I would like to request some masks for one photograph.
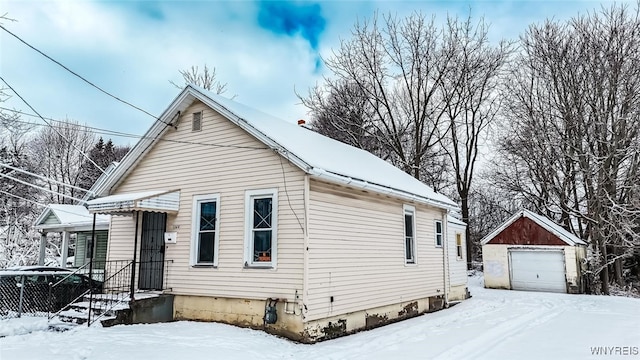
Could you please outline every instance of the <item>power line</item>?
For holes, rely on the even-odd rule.
[[[116,136],[124,137],[141,138],[142,136],[134,134],[105,129],[79,124],[74,124],[75,126],[86,129],[90,129],[94,131],[84,131],[88,133],[100,134]],[[34,117],[38,118],[37,115],[14,109],[3,107],[0,106],[0,110],[8,111],[25,116]],[[38,123],[23,120],[13,119],[10,121],[24,124],[36,126],[46,126],[46,125]],[[43,117],[52,122],[63,124],[67,122],[62,120],[58,120],[48,117]],[[62,125],[52,125],[61,128],[65,127]]]
[[[42,176],[19,168],[14,167],[10,165],[0,163],[0,167],[4,167],[17,171],[33,176],[46,181],[55,183],[68,187],[80,190],[85,192],[92,193],[90,190],[87,190],[83,188],[72,185],[59,181]]]
[[[41,51],[24,40],[4,27],[5,26],[0,25],[0,28],[11,35],[18,40],[30,48],[61,67],[67,71],[101,92],[116,100],[150,116],[155,119],[160,120],[163,124],[164,122],[154,115],[143,109],[112,94],[98,86],[93,83],[77,73],[73,71],[58,61]],[[168,125],[170,124],[164,123]]]
[[[55,194],[64,197],[69,198],[82,203],[86,203],[86,201],[81,199],[76,198],[71,196],[51,190],[45,188],[16,178],[0,173],[0,176],[3,177],[13,180],[22,184],[36,188],[40,190]]]
[[[103,173],[104,173],[104,169],[103,169],[98,165],[81,150],[61,133],[54,127],[50,125],[51,124],[35,110],[11,85],[10,86],[2,76],[0,76],[0,80],[5,84],[30,108],[33,112],[56,132],[60,136],[64,139],[85,158]]]
[[[164,138],[150,137],[129,133],[122,132],[84,125],[78,124],[76,126],[91,130],[84,130],[84,131],[96,134],[102,134],[123,137],[142,139],[156,139],[160,141],[195,145],[199,145],[224,148],[249,149],[254,150],[267,150],[271,148],[267,147],[248,146],[232,145],[227,145],[179,140],[165,139]],[[9,111],[27,116],[39,117],[36,115],[9,108],[0,107],[0,110],[4,110]],[[14,120],[12,121],[17,122],[39,126],[43,126],[45,125],[19,120]],[[45,118],[53,122],[64,123],[64,121],[57,120],[50,118]],[[48,125],[52,127],[56,125]]]
[[[1,193],[20,199],[24,201],[30,202],[36,205],[43,207],[47,207],[47,205],[42,204],[32,200],[21,197],[17,195],[12,194],[8,192],[0,190],[0,194]]]

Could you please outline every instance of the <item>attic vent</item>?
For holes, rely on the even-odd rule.
[[[193,113],[192,124],[192,131],[200,131],[201,129],[202,116],[202,112],[196,112],[198,113]]]

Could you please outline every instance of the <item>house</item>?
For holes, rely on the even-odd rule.
[[[546,217],[527,210],[521,210],[481,240],[482,247],[485,287],[489,288],[570,293],[578,293],[583,291],[581,275],[582,263],[586,253],[586,243]]]
[[[110,221],[110,215],[97,215],[94,223],[94,217],[83,205],[57,204],[49,204],[35,221],[34,228],[41,233],[41,252],[39,258],[39,264],[44,266],[44,247],[46,243],[47,234],[55,232],[60,234],[62,240],[61,253],[61,266],[68,267],[67,257],[72,237],[75,237],[75,246],[73,260],[70,267],[81,267],[88,263],[91,257],[90,253],[92,237],[94,230],[96,242],[94,259],[99,268],[103,268],[106,257],[108,232]]]
[[[44,265],[48,233],[58,233],[62,240],[60,266],[69,267],[79,268],[87,265],[92,258],[97,269],[104,269],[105,265],[110,215],[96,215],[90,214],[86,207],[82,205],[60,204],[49,204],[38,217],[34,223],[34,228],[39,231],[41,235],[40,244],[39,265]],[[86,203],[95,188],[100,187],[117,166],[119,162],[114,162],[104,169],[103,173],[86,193],[81,203]],[[74,255],[69,262],[67,258],[72,240],[74,241],[73,247]],[[94,248],[95,254],[91,254],[92,242],[94,234],[96,243]]]
[[[141,291],[158,291],[173,296],[173,319],[216,321],[259,328],[301,341],[314,342],[443,308],[450,300],[451,285],[446,240],[448,211],[457,209],[456,203],[388,163],[363,150],[357,149],[191,85],[179,94],[96,193],[101,197],[88,202],[89,212],[111,215],[107,260],[136,260],[135,288]],[[459,288],[466,285],[456,279],[456,299],[461,298]]]

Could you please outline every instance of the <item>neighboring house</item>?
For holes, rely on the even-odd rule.
[[[366,152],[325,137],[303,127],[280,120],[189,84],[173,101],[97,192],[102,197],[87,202],[90,213],[112,214],[107,260],[137,259],[136,288],[142,290],[160,290],[173,296],[174,319],[217,321],[260,328],[302,341],[314,342],[442,308],[447,303],[454,288],[448,272],[450,268],[447,241],[448,227],[447,212],[458,208],[456,203],[386,162]],[[456,274],[455,298],[460,300],[463,283]]]
[[[585,257],[586,251],[586,243],[546,217],[526,210],[521,210],[492,232],[481,240],[482,248],[485,287],[519,290],[579,293],[583,291],[581,272],[582,261]]]
[[[88,263],[90,254],[89,251],[92,237],[94,216],[83,206],[79,205],[59,204],[49,204],[36,220],[34,226],[41,234],[41,242],[46,244],[47,233],[55,232],[60,234],[62,240],[61,249],[61,266],[66,267],[69,245],[73,234],[75,234],[75,251],[73,259],[72,267],[80,267]],[[94,259],[99,268],[104,268],[104,264],[106,257],[108,234],[108,230],[110,222],[110,216],[106,215],[97,215],[95,223],[95,236],[96,242]],[[39,260],[40,265],[44,265],[44,247],[41,243],[41,252]]]
[[[94,215],[89,213],[86,207],[82,205],[60,204],[49,204],[36,220],[33,227],[41,233],[39,261],[39,265],[44,265],[45,259],[45,248],[47,244],[47,234],[53,232],[59,233],[62,240],[60,266],[81,267],[89,263],[91,252],[91,242],[94,229],[96,242],[93,258],[98,269],[104,269],[105,264],[108,236],[108,230],[110,223],[110,215],[96,215],[95,220],[95,229],[93,225]],[[103,173],[86,193],[82,200],[84,204],[94,194],[94,190],[102,185],[117,166],[119,162],[114,162],[105,168]],[[70,265],[67,259],[72,235],[75,235],[74,255]]]

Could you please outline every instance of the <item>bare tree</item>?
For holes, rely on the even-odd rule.
[[[505,188],[523,194],[540,211],[560,222],[568,229],[590,242],[593,255],[588,273],[601,283],[601,288],[592,290],[609,293],[609,275],[613,274],[622,283],[621,260],[630,256],[640,244],[640,204],[639,200],[640,136],[640,16],[637,8],[632,12],[626,5],[613,5],[598,12],[576,17],[566,22],[549,21],[541,25],[532,25],[521,38],[522,52],[514,66],[508,92],[508,131],[501,142],[504,165],[497,171],[498,179]]]
[[[307,98],[301,98],[303,105],[310,109],[314,117],[311,124],[314,131],[345,143],[368,151],[383,158],[389,156],[381,146],[378,140],[384,134],[378,134],[376,127],[373,123],[374,113],[360,87],[355,84],[342,80],[325,88],[317,87],[310,90]]]
[[[96,142],[95,135],[87,131],[76,122],[70,121],[56,123],[56,128],[44,127],[36,134],[31,144],[31,157],[36,161],[39,174],[54,181],[45,181],[44,186],[48,189],[46,202],[62,204],[74,203],[74,198],[80,198],[84,195],[83,191],[76,188],[81,186],[82,167],[86,160],[87,154]]]
[[[449,125],[446,138],[443,139],[442,146],[449,159],[455,180],[456,194],[460,201],[463,222],[470,223],[470,194],[474,180],[475,170],[480,148],[486,137],[486,131],[496,117],[501,106],[501,86],[505,79],[504,75],[512,50],[512,42],[502,41],[494,46],[488,41],[488,26],[482,19],[475,25],[469,16],[463,21],[449,17],[447,22],[444,41],[452,54],[449,65],[450,69],[443,78],[440,88],[444,100],[444,115]],[[466,243],[468,268],[470,269],[475,245],[472,241],[471,227],[467,227]]]
[[[492,186],[489,180],[481,182],[481,186],[475,186],[473,190],[469,193],[469,221],[467,225],[469,239],[473,246],[472,259],[481,259],[481,251],[480,240],[498,227],[511,216],[524,206],[521,198],[506,195],[504,190]]]
[[[37,262],[39,241],[38,235],[32,228],[33,222],[39,212],[38,203],[41,193],[35,189],[25,184],[34,182],[34,178],[28,174],[13,169],[19,169],[34,172],[35,167],[28,153],[27,145],[30,140],[30,132],[33,126],[20,122],[18,114],[0,110],[0,264],[0,268],[13,265],[28,265]]]
[[[201,72],[198,66],[191,66],[191,68],[184,70],[179,70],[180,75],[183,77],[184,85],[180,85],[172,81],[169,82],[180,89],[184,88],[187,84],[192,84],[213,92],[217,94],[224,94],[227,90],[227,83],[222,83],[218,80],[215,67],[210,70],[208,66],[205,64]],[[235,98],[234,94],[233,98]]]
[[[404,19],[384,15],[383,24],[379,23],[377,14],[371,21],[355,23],[351,39],[342,41],[340,46],[325,63],[327,67],[333,74],[333,79],[326,78],[324,84],[312,89],[306,99],[300,97],[318,120],[327,113],[340,114],[335,110],[318,111],[318,94],[340,94],[348,83],[349,90],[364,102],[357,106],[365,110],[362,114],[369,118],[361,123],[367,124],[348,135],[359,140],[364,136],[358,132],[366,132],[365,138],[374,138],[381,150],[377,153],[419,180],[439,179],[426,163],[443,163],[447,161],[438,146],[447,125],[443,122],[444,110],[444,100],[439,90],[444,77],[451,69],[449,65],[453,54],[443,41],[443,30],[436,26],[433,19],[428,19],[422,14],[416,13]],[[439,189],[442,184],[430,184]],[[349,128],[348,119],[343,128]],[[336,104],[326,101],[331,106]]]

